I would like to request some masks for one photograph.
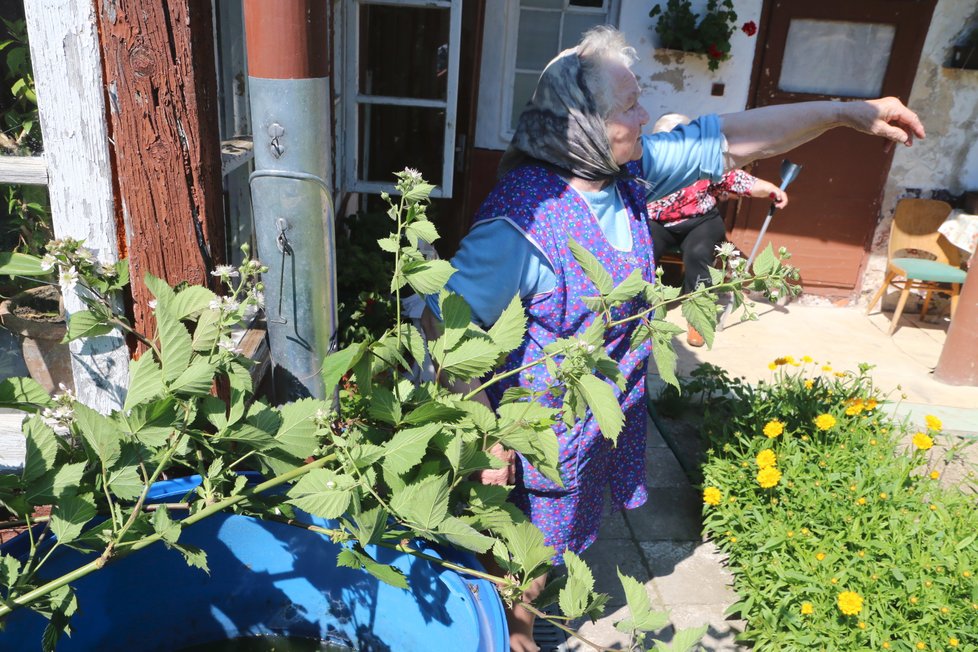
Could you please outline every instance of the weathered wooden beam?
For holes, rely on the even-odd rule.
[[[119,192],[123,204],[132,273],[135,325],[141,331],[151,331],[148,304],[151,297],[142,280],[149,272],[172,283],[210,284],[209,271],[225,257],[221,178],[221,158],[216,99],[217,95],[212,7],[210,0],[168,0],[148,3],[137,0],[97,0]]]
[[[222,141],[221,146],[222,174],[226,175],[254,158],[253,145],[253,140],[251,136],[239,136],[234,138]]]
[[[82,239],[102,262],[111,264],[125,257],[125,244],[115,202],[100,48],[93,1],[31,0],[25,5],[47,171],[51,213],[55,236]],[[108,334],[71,343],[73,376],[78,399],[103,413],[121,406],[128,384],[129,349],[119,330]],[[70,314],[86,308],[75,292],[64,296],[66,311]]]
[[[16,156],[2,155],[0,159],[0,184],[13,184],[48,185],[48,175],[47,164],[44,156]]]

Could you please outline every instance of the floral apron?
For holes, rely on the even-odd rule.
[[[524,299],[529,328],[522,345],[508,356],[504,368],[513,369],[540,358],[544,347],[557,339],[583,333],[596,316],[581,300],[598,292],[575,260],[566,242],[570,237],[596,256],[618,285],[638,266],[646,281],[652,282],[654,266],[650,237],[645,222],[644,190],[634,181],[619,181],[617,186],[628,214],[633,249],[625,253],[609,244],[586,201],[559,176],[547,168],[531,165],[516,169],[501,180],[477,213],[475,220],[507,219],[550,261],[557,278],[553,291]],[[617,507],[630,509],[642,506],[648,497],[645,482],[645,373],[651,345],[648,341],[634,351],[628,349],[635,321],[611,329],[606,335],[606,351],[618,363],[626,380],[624,392],[613,386],[626,418],[616,446],[603,436],[591,412],[569,429],[561,422],[553,427],[558,439],[562,486],[544,477],[521,456],[517,463],[517,484],[510,498],[544,532],[546,543],[557,550],[556,563],[564,550],[583,551],[595,540],[600,524],[605,484],[610,486],[611,499]],[[490,389],[489,398],[496,406],[506,388],[518,386],[540,391],[551,384],[551,377],[542,363]],[[640,297],[612,310],[613,318],[618,320],[648,307]],[[558,407],[561,398],[548,395],[541,401],[549,407]]]

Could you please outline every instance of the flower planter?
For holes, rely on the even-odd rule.
[[[178,552],[155,543],[75,582],[80,608],[72,620],[72,636],[60,639],[58,652],[130,650],[173,651],[246,637],[275,636],[325,641],[328,650],[462,650],[485,651],[506,649],[508,636],[500,600],[490,582],[458,574],[421,559],[385,549],[369,550],[378,560],[403,570],[411,588],[404,590],[385,585],[363,571],[336,566],[338,546],[322,535],[297,527],[236,514],[217,514],[185,529],[178,542],[206,550],[209,573],[188,566]],[[25,609],[10,614],[0,638],[0,650],[39,649],[46,619]],[[180,500],[199,483],[199,478],[183,478],[155,484],[150,495],[155,502]],[[93,558],[71,550],[59,549],[45,565],[46,576],[57,576]],[[425,550],[427,554],[458,557],[455,561],[478,569],[475,558],[452,551]],[[27,552],[24,535],[1,548],[8,555]],[[331,523],[297,511],[297,521],[326,527]]]
[[[58,391],[60,385],[73,389],[70,352],[68,345],[61,342],[67,332],[60,292],[56,286],[42,286],[23,291],[0,304],[0,323],[21,339],[24,361],[32,378],[42,385],[49,393]]]

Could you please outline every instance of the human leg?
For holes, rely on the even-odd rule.
[[[655,261],[657,267],[661,265],[661,260],[665,253],[672,247],[679,245],[680,241],[669,229],[665,227],[662,223],[650,220],[648,223],[653,247],[653,254]]]
[[[701,283],[707,286],[712,285],[709,269],[712,265],[716,257],[715,247],[725,239],[725,227],[718,211],[714,210],[698,219],[695,224],[691,224],[682,240],[681,247],[684,265],[684,292],[691,292]]]

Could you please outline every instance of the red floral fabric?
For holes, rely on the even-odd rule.
[[[727,172],[719,182],[701,180],[683,189],[647,204],[649,218],[662,223],[676,224],[684,220],[707,213],[715,208],[719,199],[728,193],[743,196],[749,195],[754,185],[756,178],[740,169]]]

